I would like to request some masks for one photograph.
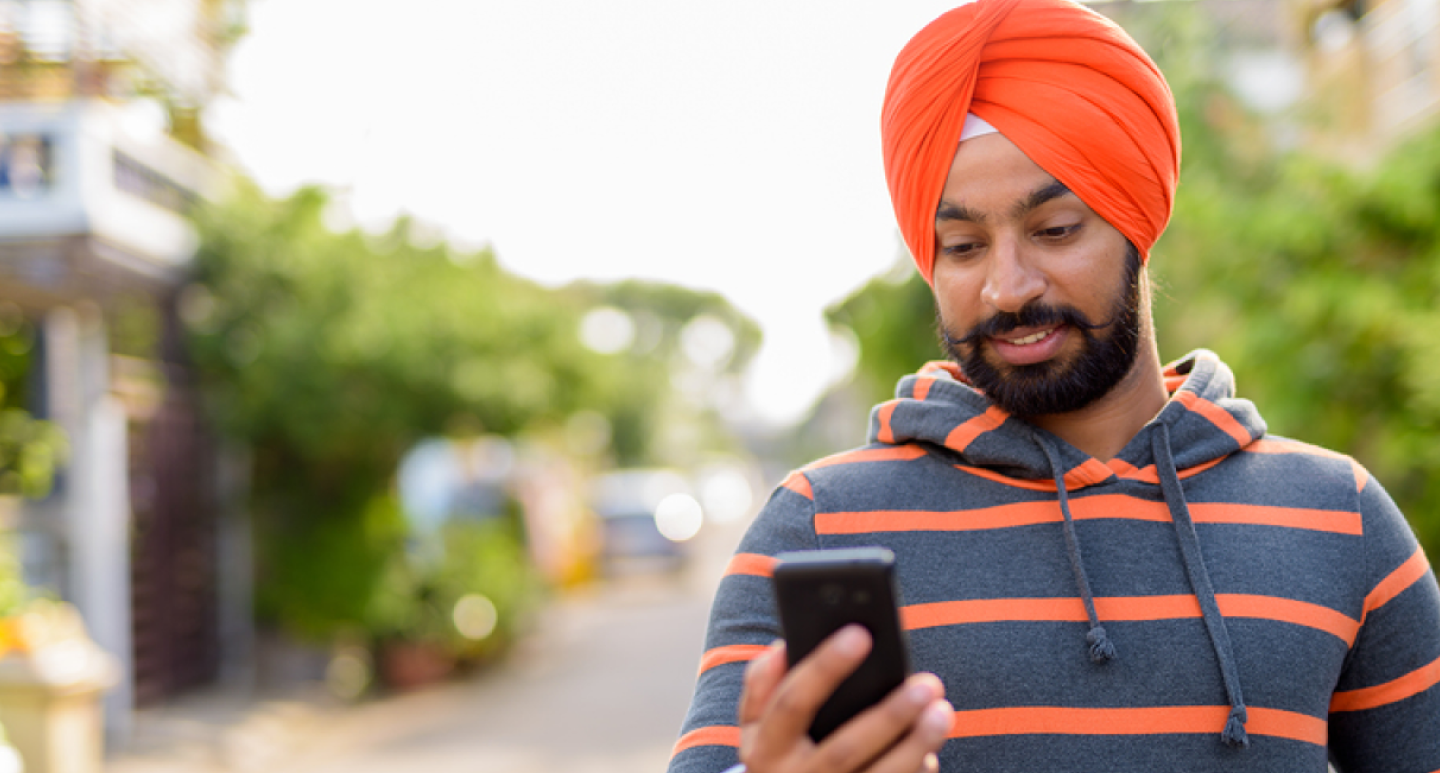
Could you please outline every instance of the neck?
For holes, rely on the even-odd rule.
[[[1147,337],[1146,345],[1142,345],[1131,371],[1105,396],[1082,409],[1073,412],[1033,417],[1029,419],[1031,423],[1055,435],[1081,451],[1103,462],[1114,458],[1166,404],[1169,396],[1165,389],[1161,362],[1152,338]]]

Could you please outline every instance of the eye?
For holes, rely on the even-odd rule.
[[[1080,224],[1072,224],[1074,225],[1054,226],[1041,229],[1036,232],[1037,237],[1047,240],[1053,241],[1062,240],[1072,235],[1080,230]]]
[[[942,243],[940,252],[945,255],[956,257],[964,257],[973,253],[981,247],[980,243],[972,241],[966,241],[947,245]]]

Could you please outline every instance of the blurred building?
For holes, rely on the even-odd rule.
[[[1342,156],[1368,160],[1396,141],[1435,125],[1440,116],[1440,0],[1294,0],[1297,4],[1297,22],[1305,33],[1307,70],[1309,75],[1309,104],[1315,117],[1315,143]]]
[[[1213,26],[1213,46],[1222,60],[1215,65],[1232,91],[1251,109],[1267,117],[1277,140],[1288,146],[1300,145],[1360,164],[1373,160],[1393,143],[1435,125],[1440,116],[1440,0],[1190,0]],[[1126,26],[1156,10],[1155,4],[1141,0],[1096,3],[1095,8]]]
[[[1144,47],[1161,60],[1172,42],[1167,34],[1158,36],[1147,22],[1152,16],[1178,13],[1203,20],[1204,53],[1215,60],[1203,62],[1203,69],[1222,80],[1227,88],[1250,110],[1274,120],[1291,109],[1303,98],[1306,87],[1304,32],[1296,20],[1299,14],[1295,4],[1306,0],[1188,0],[1172,3],[1156,3],[1149,0],[1130,0],[1111,2],[1107,0],[1094,6],[1096,10],[1109,16],[1137,36]]]
[[[212,191],[220,175],[206,155],[202,110],[223,84],[223,54],[240,27],[239,0],[0,0],[0,301],[20,307],[33,330],[28,409],[61,425],[69,437],[72,453],[48,499],[27,505],[19,526],[28,581],[54,590],[79,608],[94,639],[126,665],[124,680],[107,699],[107,722],[112,739],[125,735],[130,709],[215,679],[226,659],[243,660],[249,620],[246,528],[225,506],[222,458],[205,427],[182,345],[178,317],[188,265],[197,244],[185,210]]]

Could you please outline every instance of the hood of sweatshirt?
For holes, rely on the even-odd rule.
[[[1208,468],[1263,437],[1267,428],[1252,402],[1235,397],[1233,372],[1211,351],[1198,350],[1165,367],[1163,375],[1170,398],[1163,409],[1112,459],[1103,463],[1044,430],[1010,416],[969,384],[954,363],[934,362],[900,381],[895,398],[875,407],[871,414],[869,441],[888,444],[924,443],[950,450],[960,464],[984,469],[1014,479],[1053,480],[1071,567],[1091,625],[1086,637],[1092,661],[1104,664],[1118,655],[1098,617],[1086,575],[1083,555],[1068,503],[1068,492],[1122,478],[1158,484],[1174,525],[1184,567],[1199,606],[1232,708],[1221,739],[1230,746],[1248,747],[1244,700],[1228,632],[1216,600],[1184,494],[1179,471]]]
[[[1267,427],[1252,402],[1236,397],[1233,373],[1212,351],[1198,350],[1164,367],[1164,378],[1171,398],[1164,408],[1112,461],[1100,462],[1045,431],[1010,416],[967,383],[955,363],[933,362],[899,382],[895,399],[876,406],[870,416],[869,441],[891,444],[923,442],[947,448],[959,455],[961,463],[1021,479],[1053,479],[1056,471],[1038,438],[1051,447],[1063,469],[1065,486],[1072,491],[1120,477],[1157,481],[1152,437],[1163,425],[1177,471],[1215,463],[1264,436]]]

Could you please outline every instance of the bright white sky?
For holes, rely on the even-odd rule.
[[[718,291],[762,324],[766,343],[745,387],[759,414],[775,423],[797,419],[826,387],[835,369],[821,311],[894,263],[900,245],[883,178],[877,119],[892,59],[913,33],[959,0],[727,0],[513,0],[250,0],[251,30],[230,56],[233,98],[215,106],[210,125],[244,168],[275,196],[311,181],[350,191],[351,206],[361,222],[384,222],[403,210],[437,225],[460,244],[492,244],[506,268],[548,284],[641,277]]]

